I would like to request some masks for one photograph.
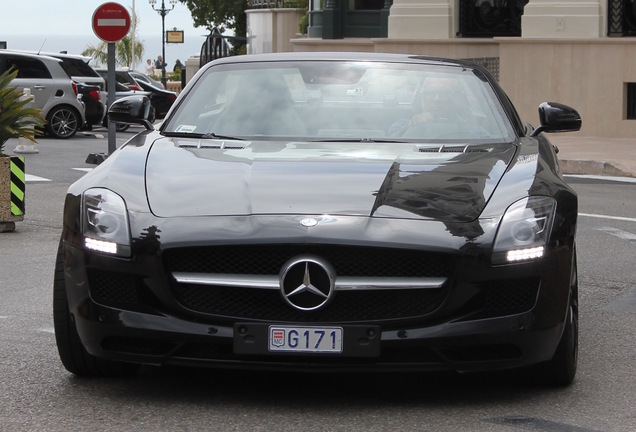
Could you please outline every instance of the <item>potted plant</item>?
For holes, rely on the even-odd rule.
[[[39,109],[30,106],[31,99],[24,97],[22,90],[10,85],[17,75],[18,71],[9,69],[0,75],[0,232],[15,230],[15,221],[23,220],[24,214],[24,158],[5,155],[4,146],[9,139],[22,137],[35,142],[36,129],[44,125],[44,121]],[[23,176],[15,174],[21,171]]]

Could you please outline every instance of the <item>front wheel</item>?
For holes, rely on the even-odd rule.
[[[560,342],[552,359],[546,363],[539,366],[537,372],[540,374],[539,379],[550,385],[563,387],[571,384],[575,377],[577,369],[578,355],[579,308],[578,299],[578,279],[576,259],[576,248],[573,255],[573,260],[570,284],[570,296],[568,309],[563,333]]]
[[[109,377],[130,375],[138,371],[139,365],[100,359],[88,353],[82,344],[77,331],[73,315],[70,313],[66,289],[64,271],[63,241],[60,239],[55,267],[53,301],[53,317],[56,343],[61,361],[64,366],[69,372],[81,376]]]
[[[48,134],[55,138],[62,139],[68,139],[75,135],[82,125],[81,117],[72,107],[60,106],[52,109],[47,116],[47,122],[45,127]]]

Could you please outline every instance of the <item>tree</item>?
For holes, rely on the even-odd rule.
[[[119,65],[129,67],[133,64],[133,55],[131,51],[132,38],[128,35],[115,44],[115,55],[116,61]],[[107,65],[108,55],[108,43],[102,41],[96,46],[89,45],[82,53],[82,55],[93,57],[96,65]],[[144,49],[143,42],[140,42],[136,37],[135,40],[134,59],[137,64],[142,62]]]
[[[139,20],[136,14],[131,9],[131,20],[136,25],[130,27],[135,29],[135,39],[134,54],[132,51],[132,38],[130,33],[115,44],[115,52],[116,62],[122,66],[131,67],[134,59],[134,63],[142,63],[144,50],[143,41],[140,41],[136,31],[138,27]],[[96,65],[107,65],[108,57],[108,43],[102,41],[97,46],[89,45],[82,53],[82,55],[93,57],[94,61]]]
[[[247,33],[247,23],[245,11],[249,6],[247,0],[181,0],[188,8],[194,21],[194,25],[206,27],[210,31],[216,26],[222,34],[228,29],[233,30],[234,36],[244,38]]]

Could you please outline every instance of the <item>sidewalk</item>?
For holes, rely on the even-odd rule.
[[[636,138],[617,138],[581,137],[566,133],[550,133],[546,136],[559,150],[558,156],[563,174],[575,174],[598,175],[625,177],[636,177]]]

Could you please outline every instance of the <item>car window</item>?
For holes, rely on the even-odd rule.
[[[168,132],[187,132],[233,136],[257,136],[261,137],[287,135],[317,139],[360,139],[385,138],[427,140],[508,140],[515,134],[491,86],[468,68],[399,63],[311,62],[285,63],[278,62],[256,68],[251,64],[221,65],[208,69],[205,75],[195,83],[164,130]]]
[[[47,79],[51,78],[49,70],[40,60],[15,56],[6,56],[6,68],[9,69],[13,68],[18,70],[18,74],[16,78],[23,79]]]
[[[116,80],[121,83],[125,85],[137,85],[137,83],[132,76],[130,76],[128,72],[122,71],[116,71]]]
[[[137,82],[130,76],[128,72],[124,71],[115,71],[115,78],[117,82],[122,84],[126,86],[133,85],[137,85]],[[97,72],[104,80],[108,80],[108,70],[102,69],[98,69]]]
[[[62,62],[61,64],[62,68],[66,71],[69,76],[100,77],[100,75],[88,64],[81,59],[67,58],[61,58]]]

